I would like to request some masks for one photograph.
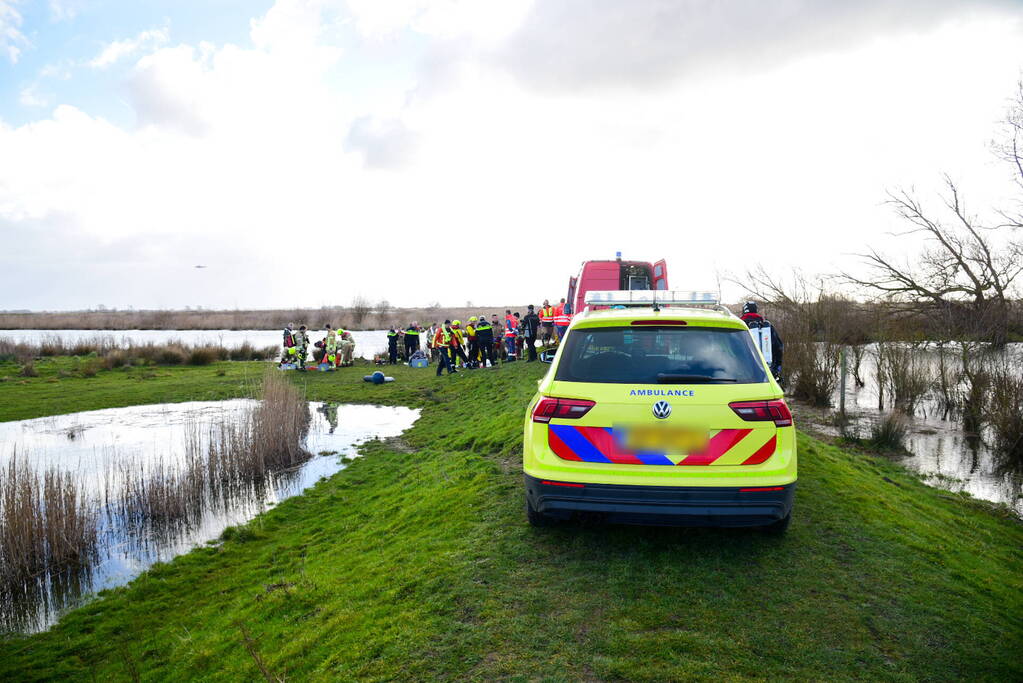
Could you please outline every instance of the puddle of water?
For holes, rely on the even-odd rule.
[[[0,330],[0,338],[5,338],[18,343],[37,344],[43,339],[60,338],[67,345],[82,341],[90,341],[98,338],[112,341],[119,346],[126,346],[130,343],[136,344],[180,342],[190,345],[210,344],[231,348],[236,348],[247,342],[256,348],[271,346],[281,347],[283,330],[61,330],[43,330],[17,329],[13,330]],[[387,350],[387,330],[351,331],[356,343],[354,356],[371,360],[374,354]],[[323,336],[320,330],[313,330],[311,334],[312,341],[317,341]]]
[[[986,432],[976,435],[967,434],[955,419],[942,413],[936,392],[932,390],[923,397],[907,420],[906,447],[910,455],[894,458],[897,462],[920,474],[926,483],[948,490],[968,493],[977,498],[1009,505],[1018,515],[1023,516],[1023,473],[1006,462],[992,447],[992,436]],[[851,354],[847,362],[849,370],[845,399],[852,433],[863,438],[869,437],[873,425],[891,408],[890,397],[885,396],[885,411],[878,410],[878,386],[873,345],[868,345],[861,364],[860,376],[866,385],[858,387],[853,380]],[[801,405],[796,419],[808,422],[816,430],[831,436],[839,436],[839,431],[831,419],[839,404],[840,391],[836,390],[832,398],[833,410],[827,411]],[[1002,357],[994,356],[996,360],[1006,359],[1023,364],[1023,344],[1009,344]],[[920,348],[919,352],[932,373],[936,373],[938,358],[936,350]],[[945,362],[955,363],[952,358]]]
[[[45,576],[16,596],[0,596],[0,631],[35,632],[49,627],[66,611],[82,604],[95,592],[127,583],[152,564],[165,561],[219,537],[226,527],[240,524],[344,468],[342,457],[356,457],[358,445],[372,439],[398,436],[415,422],[420,411],[401,407],[343,404],[309,403],[311,422],[303,447],[314,456],[298,468],[270,476],[263,481],[232,494],[229,499],[204,506],[187,524],[176,524],[139,534],[108,510],[101,517],[99,557],[86,568],[64,576]],[[184,469],[184,444],[190,432],[208,436],[209,426],[240,418],[256,401],[240,399],[226,401],[165,404],[92,411],[37,419],[0,423],[0,467],[5,466],[15,452],[39,472],[51,467],[76,474],[87,493],[100,499],[106,477],[114,463],[159,463]]]

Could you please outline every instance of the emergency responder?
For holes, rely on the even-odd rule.
[[[405,361],[408,361],[412,354],[420,348],[419,338],[420,330],[417,322],[413,321],[405,331],[405,353],[406,351]]]
[[[296,360],[300,369],[305,369],[305,363],[309,339],[308,338],[307,329],[305,325],[301,325],[298,332],[294,334],[295,350]]]
[[[539,313],[539,318],[541,325],[541,332],[540,336],[543,344],[549,344],[554,334],[554,317],[555,313],[554,308],[550,305],[548,300],[545,299]]]
[[[558,343],[562,340],[570,324],[572,316],[570,307],[563,298],[555,309],[555,316],[554,321]]]
[[[537,354],[535,346],[541,323],[539,316],[534,311],[534,306],[530,304],[527,308],[527,314],[521,320],[522,334],[525,343],[528,348],[528,358],[527,362],[533,362],[537,360]]]
[[[388,330],[387,336],[388,344],[388,352],[389,364],[393,365],[397,364],[399,332],[396,328],[393,327]]]
[[[774,326],[765,318],[758,313],[758,306],[756,302],[748,301],[743,306],[741,318],[750,329],[770,329],[771,354],[772,358],[770,366],[772,373],[777,380],[781,381],[781,375],[784,345]]]
[[[332,325],[328,324],[325,328],[326,333],[326,337],[324,341],[324,352],[325,352],[323,361],[328,363],[334,365],[336,361],[337,343],[337,337]]]
[[[325,348],[326,338],[315,342],[313,345],[314,348],[312,352],[313,359],[316,364],[325,362],[326,352]]]
[[[516,359],[516,355],[515,342],[519,325],[519,321],[517,316],[513,316],[510,309],[506,309],[504,328],[504,339],[506,350],[508,360],[513,361]]]
[[[494,338],[492,325],[481,317],[477,324],[476,330],[478,351],[480,356],[480,367],[485,368],[489,360],[490,367],[495,367],[495,359],[493,347]]]
[[[467,367],[469,360],[465,352],[465,333],[461,328],[461,324],[459,320],[454,320],[451,324],[450,328],[452,336],[452,342],[450,348],[450,352],[452,364],[458,366],[457,360],[461,358],[462,367]]]
[[[355,345],[355,341],[351,332],[339,328],[337,331],[339,353],[337,355],[338,361],[337,365],[342,367],[353,366],[353,357]]]
[[[477,338],[476,326],[477,320],[477,316],[470,316],[465,328],[465,334],[467,339],[468,355],[469,361],[468,368],[476,368],[479,364],[480,350]]]
[[[447,368],[449,375],[458,372],[453,366],[448,350],[453,340],[453,336],[449,320],[445,320],[443,324],[437,328],[433,340],[433,347],[439,350],[436,376],[441,376],[443,368]]]
[[[436,342],[436,335],[441,326],[436,323],[430,323],[426,331],[426,343],[428,351],[428,356],[432,362],[439,362],[438,356],[439,354]]]
[[[283,347],[281,363],[291,363],[295,362],[296,349],[294,327],[294,323],[288,323],[283,332]]]
[[[496,313],[491,316],[490,324],[492,328],[493,346],[495,361],[499,359],[503,356],[503,327],[497,314]]]

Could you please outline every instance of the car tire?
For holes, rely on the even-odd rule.
[[[525,503],[527,520],[531,526],[541,528],[554,526],[557,522],[553,518],[538,511],[533,507],[527,494]]]
[[[789,527],[792,515],[790,511],[785,517],[765,526],[761,527],[762,531],[771,535],[784,535]]]

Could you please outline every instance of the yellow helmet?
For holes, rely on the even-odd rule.
[[[476,316],[472,316],[469,318],[469,322],[473,322],[477,321],[477,317]]]
[[[454,320],[451,324],[454,326],[458,326],[461,324],[459,320]]]

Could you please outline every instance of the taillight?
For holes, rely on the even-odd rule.
[[[542,397],[535,406],[532,415],[533,422],[548,423],[553,419],[576,419],[582,417],[595,405],[595,401],[549,397]]]
[[[792,426],[792,415],[784,400],[778,399],[766,401],[755,401],[733,402],[729,405],[738,416],[746,421],[773,421],[777,427],[785,427]]]

